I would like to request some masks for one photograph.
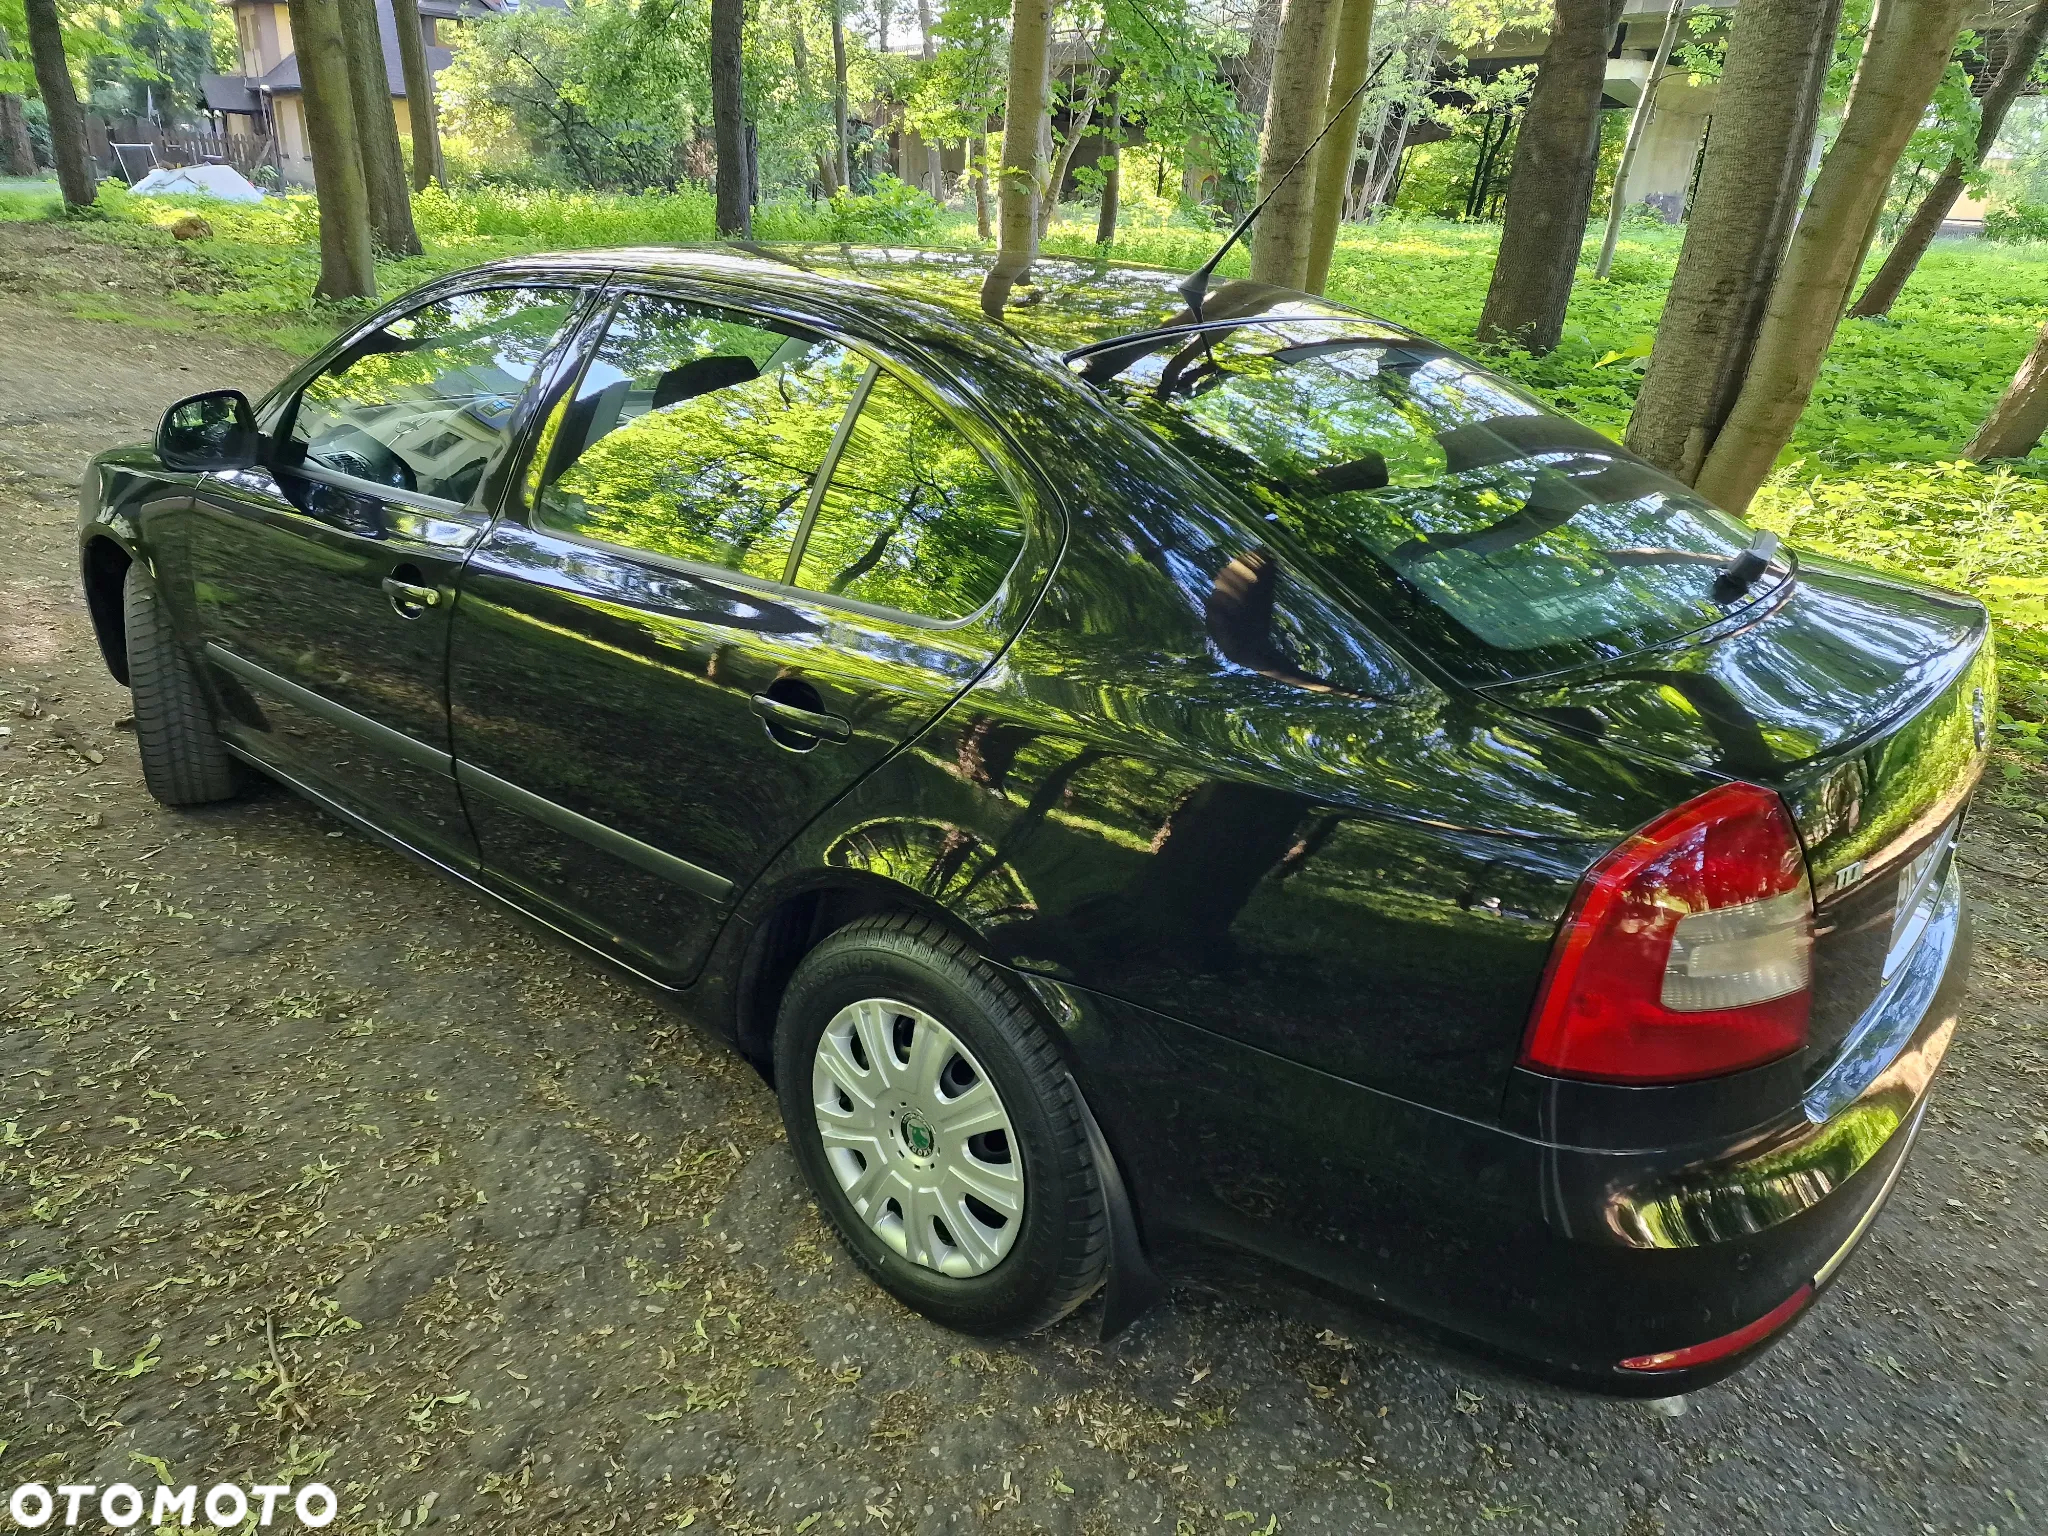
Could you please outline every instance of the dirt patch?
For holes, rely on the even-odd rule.
[[[277,793],[197,814],[165,812],[141,790],[124,692],[101,669],[72,571],[75,482],[89,452],[145,433],[167,399],[212,384],[268,385],[285,359],[0,304],[0,926],[0,1484],[134,1480],[329,1481],[343,1496],[342,1530],[886,1532],[1817,1531],[2020,1531],[2048,1524],[2041,1277],[2048,1269],[2047,841],[2030,778],[1974,821],[1965,842],[1983,942],[1972,1008],[1926,1135],[1890,1209],[1838,1288],[1786,1346],[1675,1421],[1498,1378],[1270,1280],[1183,1286],[1120,1342],[1097,1345],[1092,1311],[1027,1344],[990,1347],[927,1326],[863,1283],[814,1216],[783,1147],[771,1093],[678,1006]],[[0,226],[0,265],[19,259],[20,226]]]

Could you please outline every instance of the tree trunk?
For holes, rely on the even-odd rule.
[[[715,226],[721,238],[751,238],[751,213],[747,182],[747,140],[742,73],[742,34],[745,0],[711,0],[710,74],[716,163]]]
[[[1242,87],[1238,93],[1240,109],[1251,119],[1263,123],[1270,97],[1276,49],[1283,13],[1283,0],[1258,0],[1250,27]]]
[[[789,17],[791,51],[799,99],[808,103],[811,93],[810,58],[804,33],[803,14],[801,8],[793,8]],[[819,184],[828,198],[837,190],[836,157],[821,153],[816,156]]]
[[[1627,432],[1626,444],[1637,454],[1691,484],[1739,392],[1797,211],[1843,0],[1748,0],[1735,10],[1715,112],[1700,166],[1681,255]]]
[[[1982,100],[1973,158],[1967,166],[1960,156],[1952,158],[1916,208],[1881,267],[1850,312],[1851,318],[1867,318],[1887,314],[1946,220],[1972,172],[1983,163],[1995,145],[2011,105],[2024,88],[2048,38],[2048,0],[2038,0],[2021,26],[2008,36],[2008,54]]]
[[[422,192],[435,181],[445,184],[445,175],[438,130],[438,109],[417,0],[393,0],[399,54],[406,91],[412,150],[412,187]]]
[[[1624,0],[1556,0],[1554,25],[1520,129],[1508,190],[1500,248],[1477,334],[1481,342],[1512,342],[1534,353],[1548,352],[1559,341],[1590,209],[1598,163],[1598,114],[1607,56]]]
[[[1653,111],[1654,99],[1661,84],[1683,18],[1684,0],[1670,0],[1666,22],[1642,93],[1631,117],[1626,139],[1610,193],[1610,205],[1601,253],[1596,264],[1595,277],[1605,280],[1610,274],[1626,207],[1625,194],[1635,158]]]
[[[1091,71],[1087,93],[1079,110],[1071,114],[1066,138],[1054,160],[1040,209],[1040,239],[1058,216],[1060,196],[1075,153],[1092,120],[1102,87],[1103,73],[1099,68]]]
[[[843,0],[830,0],[831,14],[831,31],[834,65],[834,109],[836,144],[836,171],[838,186],[851,192],[848,90],[848,71],[843,6]]]
[[[1299,289],[1307,281],[1316,201],[1316,165],[1305,164],[1289,178],[1287,174],[1322,128],[1337,32],[1340,0],[1287,0],[1278,38],[1260,153],[1259,196],[1270,198],[1253,238],[1252,277],[1258,281]]]
[[[2044,326],[2014,379],[1986,421],[1962,453],[1970,460],[2026,457],[2048,428],[2048,326]]]
[[[1324,292],[1357,154],[1358,130],[1364,107],[1363,95],[1347,102],[1366,80],[1370,65],[1370,46],[1375,0],[1345,0],[1337,29],[1327,98],[1322,117],[1326,121],[1340,112],[1316,156],[1312,226],[1304,286],[1312,293]]]
[[[97,188],[86,139],[84,116],[73,83],[64,48],[56,0],[23,0],[29,47],[38,88],[45,106],[61,196],[68,209],[83,209],[95,201]]]
[[[998,320],[1014,286],[1027,278],[1037,255],[1039,194],[1046,112],[1053,0],[1012,0],[1010,57],[1004,112],[1003,154],[998,183],[999,221],[998,252],[982,287],[980,298],[984,313]]]
[[[1749,372],[1731,413],[1708,453],[1696,483],[1702,494],[1737,512],[1745,508],[1789,439],[1814,385],[1876,226],[1895,166],[1944,72],[1960,27],[1966,0],[1878,0],[1840,134],[1826,156],[1773,288]]]
[[[0,175],[31,178],[38,173],[27,125],[25,97],[17,93],[0,91]],[[0,28],[0,61],[10,61],[15,57],[5,28]]]
[[[972,184],[977,216],[977,237],[984,242],[994,237],[991,222],[986,168],[988,153],[988,136],[986,132],[981,136],[979,149],[975,151],[972,169]]]
[[[1097,246],[1108,247],[1114,243],[1119,207],[1121,171],[1121,91],[1113,89],[1111,94],[1107,152],[1097,164],[1103,178],[1096,236]]]
[[[372,236],[378,246],[396,256],[420,255],[421,247],[411,216],[409,190],[397,131],[387,65],[381,41],[375,0],[338,0],[360,159],[369,205]]]
[[[14,93],[0,93],[0,174],[15,177],[33,177],[37,172],[32,141],[28,131],[24,97]]]
[[[943,202],[947,199],[941,145],[921,133],[925,146],[927,190],[937,201]],[[918,6],[923,58],[929,62],[936,57],[936,40],[933,34],[934,20],[930,0],[918,0]]]
[[[374,298],[376,287],[368,196],[363,176],[351,89],[337,0],[289,0],[289,17],[300,65],[302,104],[320,214],[321,275],[314,295],[328,299]]]

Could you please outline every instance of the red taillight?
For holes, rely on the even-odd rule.
[[[1644,827],[1601,860],[1582,881],[1558,935],[1524,1046],[1522,1065],[1553,1074],[1629,1083],[1670,1082],[1706,1077],[1766,1063],[1805,1044],[1810,1009],[1812,902],[1801,845],[1779,796],[1753,784],[1729,784],[1709,791]]]
[[[1703,1343],[1674,1350],[1630,1358],[1619,1362],[1621,1369],[1640,1372],[1660,1372],[1686,1369],[1726,1358],[1764,1340],[1792,1321],[1815,1291],[1814,1284],[1806,1283],[1772,1311],[1739,1329]]]

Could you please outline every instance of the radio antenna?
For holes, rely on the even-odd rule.
[[[1179,286],[1178,292],[1185,301],[1194,321],[1203,320],[1203,302],[1209,283],[1218,264],[1247,231],[1270,201],[1301,167],[1354,102],[1372,85],[1392,54],[1391,48],[1325,124],[1323,128],[1261,199],[1237,224],[1214,253]]]

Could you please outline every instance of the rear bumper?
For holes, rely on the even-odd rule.
[[[1077,988],[1040,983],[1072,1037],[1083,1086],[1130,1177],[1148,1239],[1180,1232],[1221,1239],[1283,1263],[1530,1373],[1610,1395],[1667,1396],[1710,1384],[1769,1347],[1798,1314],[1713,1363],[1676,1371],[1624,1371],[1620,1361],[1685,1348],[1743,1330],[1810,1285],[1818,1295],[1869,1230],[1909,1151],[1956,1022],[1970,953],[1967,917],[1951,870],[1941,913],[1907,970],[1859,1023],[1852,1044],[1784,1121],[1683,1150],[1572,1146],[1436,1112]]]

